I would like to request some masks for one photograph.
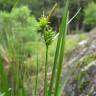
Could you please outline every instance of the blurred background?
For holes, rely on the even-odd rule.
[[[55,12],[53,16],[51,18],[51,24],[56,31],[58,31],[58,27],[62,17],[64,5],[65,5],[66,0],[0,0],[0,10],[1,10],[5,11],[3,10],[10,12],[14,6],[18,6],[19,7],[24,5],[29,7],[28,8],[30,9],[32,16],[33,14],[36,18],[38,21],[38,19],[43,13],[44,10],[44,14],[47,16],[52,7],[56,2],[58,3],[58,7]],[[69,2],[70,18],[76,13],[76,10],[77,12],[80,7],[81,9],[81,10],[79,14],[75,19],[75,20],[72,21],[69,27],[69,33],[76,33],[71,31],[73,31],[73,30],[77,31],[78,30],[82,32],[82,31],[86,32],[85,31],[87,32],[91,30],[89,29],[92,29],[96,24],[96,0],[70,0]]]

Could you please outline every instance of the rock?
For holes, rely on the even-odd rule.
[[[92,37],[96,36],[96,26],[90,31],[89,36],[90,37],[91,36]]]
[[[65,63],[66,63],[66,67],[64,68],[63,69],[63,74],[62,79],[64,83],[65,77],[66,79],[69,75],[69,78],[64,89],[65,96],[95,96],[96,94],[95,95],[96,89],[96,36],[91,36],[89,40],[85,40],[79,43],[77,47],[70,52],[69,56]]]
[[[87,40],[84,40],[82,41],[77,45],[81,46],[87,44]]]

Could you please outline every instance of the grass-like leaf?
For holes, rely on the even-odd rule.
[[[55,77],[56,73],[56,67],[58,71],[57,73],[57,76],[55,86],[55,91],[54,95],[57,96],[59,85],[58,87],[59,84],[61,72],[62,65],[64,54],[65,39],[66,34],[67,30],[68,15],[68,2],[65,7],[64,14],[61,24],[59,30],[59,34],[57,44],[55,55],[53,69],[52,68],[52,73],[51,77],[50,86],[48,94],[48,96],[51,96],[52,95],[52,91]],[[58,62],[58,60],[59,61],[59,65]],[[58,67],[57,65],[58,64]]]
[[[7,77],[7,75],[4,69],[4,63],[1,57],[0,58],[0,91],[3,93],[8,91],[9,87]],[[6,95],[6,96],[10,96],[10,95],[9,91]]]
[[[59,87],[61,86],[59,86],[60,84],[61,77],[62,67],[64,55],[65,41],[67,30],[68,14],[69,16],[68,9],[68,3],[67,3],[65,8],[64,13],[63,19],[60,27],[60,32],[62,35],[61,39],[62,37],[61,41],[60,52],[58,60],[57,73],[57,75],[55,85],[55,91],[54,96],[58,96]]]

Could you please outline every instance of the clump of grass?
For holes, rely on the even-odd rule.
[[[54,36],[54,32],[51,26],[48,25],[50,24],[48,24],[51,16],[55,9],[57,5],[58,4],[55,4],[50,12],[48,17],[46,17],[43,15],[40,19],[40,25],[44,39],[46,47],[46,53],[45,66],[45,74],[44,79],[45,77],[44,84],[44,96],[47,96],[48,94],[48,82],[47,78],[48,68],[48,55],[49,47],[51,44],[53,40]]]
[[[64,14],[61,25],[59,31],[59,37],[58,38],[56,51],[55,55],[53,68],[52,73],[50,84],[50,86],[48,94],[50,96],[52,95],[53,83],[54,85],[55,73],[57,77],[56,76],[55,86],[55,90],[54,95],[57,96],[58,94],[58,90],[60,86],[59,87],[60,83],[61,71],[64,55],[64,51],[65,43],[65,38],[67,30],[68,15],[68,5],[67,3],[65,8],[64,12],[65,10]],[[56,66],[57,68],[57,75],[56,72]]]
[[[47,25],[43,26],[43,33],[46,46],[46,53],[45,68],[45,78],[44,83],[45,81],[44,86],[44,96],[50,96],[52,95],[57,96],[61,96],[62,92],[61,90],[62,88],[60,84],[61,78],[62,67],[64,56],[65,44],[67,31],[68,25],[77,15],[79,13],[80,9],[79,9],[75,15],[68,21],[69,17],[68,4],[68,2],[67,2],[65,7],[64,9],[64,13],[62,21],[59,29],[59,33],[55,36],[53,36],[52,31],[48,31],[51,29],[46,30],[46,28],[50,28],[50,26],[48,26],[48,22],[49,18],[47,19],[44,18],[43,20],[47,20],[47,23],[44,23]],[[48,64],[48,53],[49,45],[50,45],[52,41],[55,37],[58,37],[56,50],[54,58],[54,62],[52,71],[51,78],[49,86],[49,89],[48,87],[47,80]],[[52,93],[52,91],[55,86],[54,93]],[[54,6],[52,10],[56,8]],[[50,18],[50,15],[49,16]]]
[[[52,15],[53,10],[55,9],[56,5],[53,8],[51,12],[49,15],[48,19],[47,17],[46,19],[44,16],[40,19],[40,25],[43,30],[43,34],[46,46],[46,52],[45,67],[45,73],[44,88],[44,96],[50,96],[52,95],[52,91],[54,82],[55,76],[57,76],[55,82],[55,87],[54,96],[58,96],[59,86],[60,88],[59,84],[60,86],[60,81],[62,65],[64,56],[65,40],[66,32],[67,34],[67,30],[68,24],[67,26],[68,20],[68,14],[69,16],[68,7],[68,2],[65,7],[64,14],[61,25],[59,29],[59,34],[57,44],[55,55],[54,59],[54,63],[52,71],[51,79],[49,87],[49,90],[48,87],[47,75],[48,69],[48,50],[51,43],[54,38],[53,32],[52,28],[48,25],[48,21],[50,17],[50,16],[51,13]],[[56,74],[56,70],[57,68],[57,72]]]

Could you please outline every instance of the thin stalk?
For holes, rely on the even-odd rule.
[[[46,55],[45,68],[45,74],[44,87],[44,96],[47,96],[47,92],[48,84],[47,78],[48,66],[48,46],[46,46]]]
[[[38,52],[37,54],[37,67],[36,78],[35,91],[35,96],[37,96],[37,92],[38,84],[38,67],[39,69],[38,62]]]
[[[69,20],[67,24],[71,24],[69,23],[72,22],[72,21],[78,14],[81,10],[81,8],[80,8],[73,17]]]
[[[69,25],[79,13],[81,11],[81,7],[75,14],[68,22],[67,25]],[[55,40],[59,35],[59,33],[57,33],[55,37],[52,39]]]
[[[57,3],[55,3],[55,4],[51,10],[47,18],[48,18],[48,21],[50,21],[50,19],[54,12],[57,6]]]

